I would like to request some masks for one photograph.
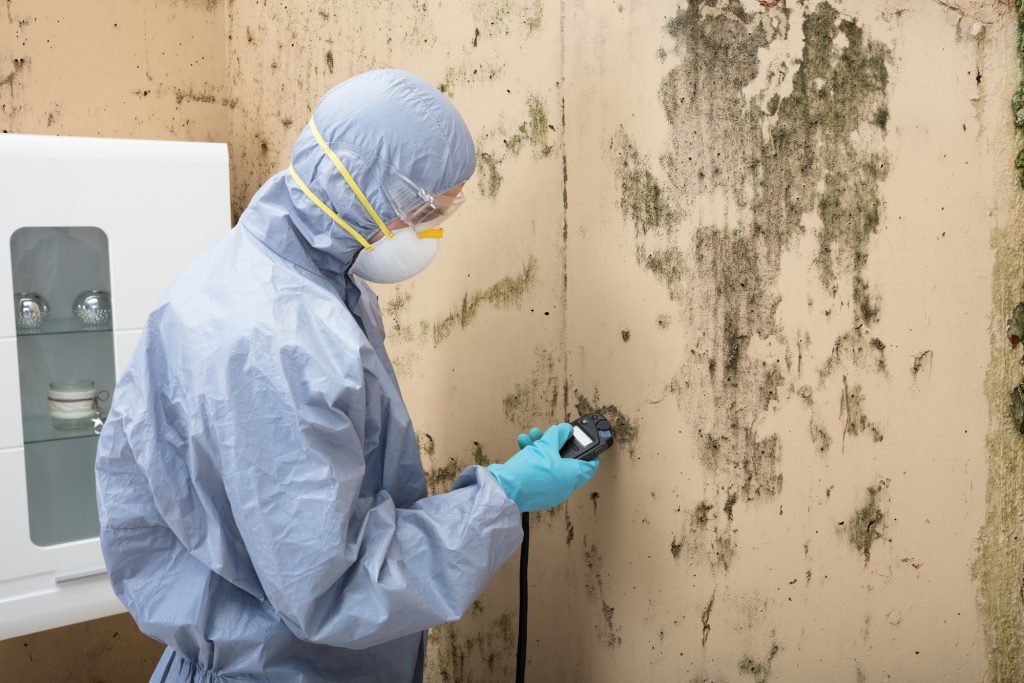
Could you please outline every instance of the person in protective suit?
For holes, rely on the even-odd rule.
[[[99,443],[96,466],[102,548],[115,592],[146,634],[168,645],[151,681],[416,681],[422,678],[426,628],[459,618],[521,543],[520,512],[556,506],[592,476],[598,464],[562,459],[557,453],[572,431],[566,423],[519,437],[522,449],[503,464],[466,468],[448,493],[428,497],[417,442],[388,357],[377,299],[365,281],[392,282],[413,276],[429,264],[443,234],[439,224],[462,204],[461,188],[475,170],[475,150],[469,130],[448,99],[422,79],[398,70],[379,70],[354,77],[326,93],[293,147],[290,166],[264,183],[232,230],[198,257],[172,285],[150,317],[115,394]]]

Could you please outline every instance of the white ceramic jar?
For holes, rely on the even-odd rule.
[[[100,417],[99,402],[100,398],[97,392],[93,381],[82,380],[71,382],[57,382],[49,384],[48,397],[48,411],[54,426],[59,429],[76,429],[94,426],[94,420]]]

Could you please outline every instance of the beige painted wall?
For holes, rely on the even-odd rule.
[[[1020,535],[1024,505],[1019,440],[1006,416],[1006,396],[1021,375],[1016,356],[1002,341],[1002,322],[1021,295],[1022,236],[1009,100],[1019,78],[1014,13],[1006,0],[781,2],[556,2],[552,0],[426,0],[385,6],[334,2],[159,2],[162,22],[147,3],[106,2],[90,13],[115,60],[90,89],[67,67],[92,75],[104,59],[71,60],[73,37],[43,49],[66,25],[58,11],[37,20],[33,4],[10,2],[9,34],[27,42],[0,93],[4,129],[43,133],[52,110],[56,132],[229,140],[236,215],[266,176],[285,165],[291,142],[324,89],[376,65],[409,68],[437,83],[463,111],[478,139],[479,175],[434,267],[412,282],[382,291],[391,348],[421,440],[431,489],[443,490],[465,464],[510,456],[519,428],[550,422],[591,406],[607,408],[619,425],[620,443],[589,488],[565,507],[535,517],[532,552],[531,681],[789,681],[1024,681]],[[464,620],[432,632],[428,679],[435,681],[508,680],[515,647],[515,567],[510,563]]]

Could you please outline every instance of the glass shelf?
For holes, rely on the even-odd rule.
[[[50,442],[86,438],[94,438],[99,436],[99,432],[102,427],[102,422],[96,427],[87,427],[76,429],[59,429],[53,426],[51,418],[47,416],[41,417],[27,417],[23,419],[24,443],[29,444]]]
[[[108,324],[100,326],[86,326],[77,319],[48,319],[38,328],[17,329],[17,336],[21,337],[55,335],[62,334],[75,334],[105,332],[112,332],[112,327]]]
[[[85,292],[110,292],[109,246],[105,233],[97,227],[36,226],[17,229],[11,236],[11,269],[14,292],[33,292],[51,304],[51,314],[39,328],[17,329],[18,371],[30,540],[37,546],[52,546],[99,536],[99,524],[95,487],[95,462],[100,429],[89,420],[82,429],[61,429],[54,427],[49,413],[51,384],[87,383],[94,388],[98,397],[112,392],[115,384],[114,334],[111,320],[96,326],[84,325],[73,313],[71,304]]]

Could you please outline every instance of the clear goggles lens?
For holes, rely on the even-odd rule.
[[[432,224],[448,218],[463,204],[465,199],[464,195],[461,191],[455,195],[444,195],[432,196],[425,202],[409,211],[398,211],[398,217],[409,226],[416,226],[424,224]]]

